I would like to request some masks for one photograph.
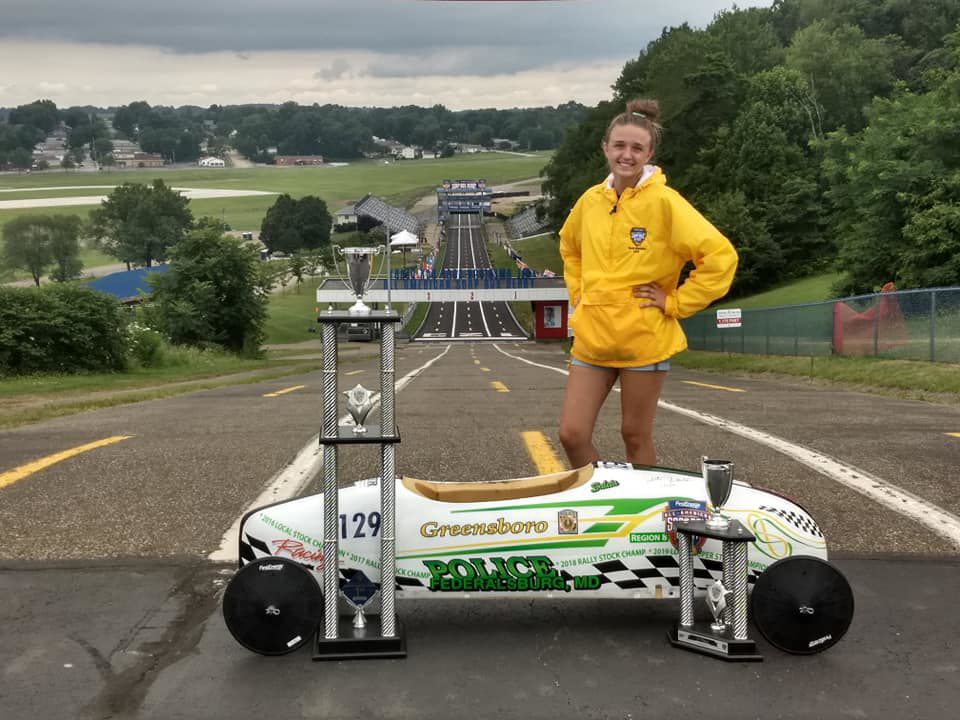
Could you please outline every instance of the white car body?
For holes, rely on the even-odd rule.
[[[428,482],[406,478],[396,479],[396,563],[397,597],[524,597],[539,596],[659,598],[677,597],[679,570],[673,522],[686,519],[704,519],[708,513],[702,476],[679,470],[634,467],[623,463],[598,462],[580,469],[549,475],[498,482]],[[736,481],[722,513],[741,522],[757,538],[749,547],[750,584],[769,565],[785,556],[804,555],[827,559],[825,540],[816,523],[802,507],[776,494]],[[268,556],[292,558],[312,571],[322,587],[324,496],[316,494],[253,510],[241,521],[240,565]],[[379,587],[380,579],[380,485],[377,477],[339,490],[339,560],[341,584],[361,571]],[[695,538],[694,571],[698,593],[722,575],[721,542]]]

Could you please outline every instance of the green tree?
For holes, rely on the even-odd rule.
[[[29,272],[36,286],[40,286],[40,280],[46,269],[53,262],[49,230],[46,223],[48,216],[37,216],[23,215],[10,220],[3,228],[4,247],[3,248],[4,264],[9,267],[22,269]]]
[[[113,122],[114,127],[128,138],[133,139],[137,137],[141,125],[145,125],[151,113],[151,107],[146,101],[135,101],[126,106],[119,107],[114,115]]]
[[[199,346],[216,345],[232,352],[252,355],[259,354],[267,315],[268,292],[261,278],[258,252],[237,239],[223,235],[216,221],[205,219],[170,249],[171,269],[152,278],[153,302],[147,314],[148,322],[167,334],[173,343]]]
[[[773,240],[763,220],[752,217],[748,202],[742,191],[721,192],[705,204],[703,210],[712,223],[731,240],[737,249],[739,262],[730,295],[737,296],[751,293],[769,286],[772,278],[782,277],[784,269],[784,255]]]
[[[798,31],[786,53],[786,67],[797,71],[810,85],[810,95],[815,95],[823,110],[824,130],[831,130],[843,126],[853,133],[864,127],[863,108],[875,96],[888,94],[895,80],[894,65],[905,50],[898,38],[868,39],[859,28],[852,25],[843,25],[830,31],[825,21],[818,21]]]
[[[91,232],[106,252],[127,263],[149,266],[156,260],[165,260],[170,247],[183,238],[192,225],[193,218],[188,206],[189,200],[157,178],[151,186],[135,183],[126,183],[116,188],[99,208],[91,212]]]
[[[8,122],[12,125],[26,125],[40,130],[47,134],[54,130],[59,122],[59,114],[56,104],[49,100],[38,100],[31,103],[19,106],[10,112]]]
[[[80,217],[75,215],[56,215],[46,217],[46,223],[48,230],[51,256],[54,268],[50,278],[57,282],[64,282],[78,277],[83,266],[80,257],[80,245],[79,240],[82,222]]]
[[[890,98],[876,98],[867,109],[868,126],[855,137],[841,131],[830,135],[825,144],[823,167],[828,189],[826,194],[838,242],[838,265],[846,275],[836,290],[843,292],[868,292],[893,279],[900,288],[960,284],[960,230],[956,209],[960,204],[960,71],[937,71],[937,76],[926,81],[934,89],[926,93],[912,93],[902,88]],[[960,58],[960,32],[949,37],[947,47]]]
[[[325,202],[320,198],[313,196],[306,196],[297,200],[286,194],[282,194],[268,210],[262,222],[260,232],[260,241],[272,252],[280,251],[293,255],[305,249],[319,250],[329,246],[332,218]]]

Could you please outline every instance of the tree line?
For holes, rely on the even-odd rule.
[[[159,154],[172,163],[198,160],[203,142],[209,155],[222,155],[227,148],[234,148],[251,160],[270,164],[273,155],[320,155],[333,160],[350,160],[383,150],[374,140],[374,136],[441,152],[461,143],[493,147],[495,139],[511,139],[522,151],[557,148],[566,129],[582,120],[587,108],[573,101],[554,107],[452,111],[439,104],[432,107],[354,108],[332,105],[302,106],[294,102],[276,105],[212,105],[207,108],[152,106],[144,100],[113,108],[74,107],[61,110],[50,100],[39,100],[8,111],[5,123],[0,123],[0,167],[30,168],[33,147],[63,122],[67,129],[68,167],[82,161],[88,147],[97,163],[109,165],[112,161],[113,135],[106,120],[110,120],[117,137],[137,142],[144,151]]]
[[[557,229],[579,195],[608,172],[599,149],[607,123],[635,96],[660,100],[664,133],[655,161],[664,168],[670,184],[690,198],[737,246],[741,260],[732,295],[753,293],[792,279],[832,269],[843,272],[836,293],[872,292],[891,279],[901,288],[960,284],[960,0],[778,0],[770,7],[723,11],[703,30],[683,25],[666,29],[623,67],[610,100],[590,109],[584,121],[568,134],[543,172],[550,199],[542,210]]]

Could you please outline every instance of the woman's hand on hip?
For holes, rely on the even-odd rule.
[[[662,312],[665,308],[666,293],[661,287],[654,283],[634,286],[632,292],[634,297],[642,299],[639,305],[640,308],[653,307],[658,307]]]

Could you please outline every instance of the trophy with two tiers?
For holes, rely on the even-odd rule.
[[[706,520],[689,521],[677,523],[680,606],[680,620],[667,635],[674,646],[730,661],[760,661],[762,657],[747,634],[748,574],[748,546],[756,538],[739,520],[726,517],[722,510],[730,498],[733,487],[733,463],[704,457],[702,461],[702,472],[707,500],[713,511]],[[695,576],[692,538],[694,536],[720,541],[722,545],[722,579],[714,579],[706,586],[706,603],[712,617],[712,622],[696,622],[694,611]]]

